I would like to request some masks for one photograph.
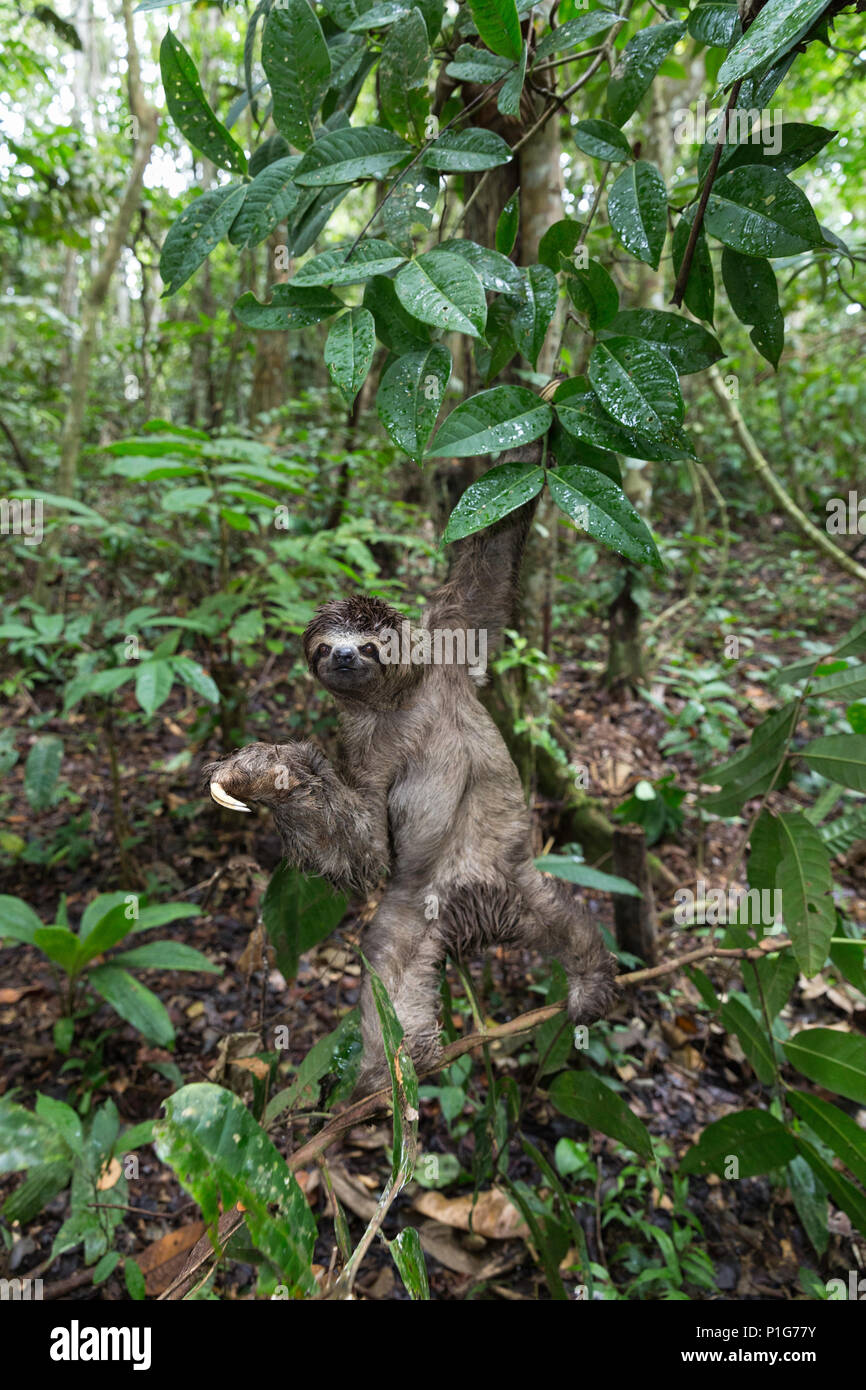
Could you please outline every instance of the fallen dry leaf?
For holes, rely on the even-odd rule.
[[[145,1276],[146,1292],[149,1297],[155,1297],[169,1286],[181,1269],[187,1253],[205,1233],[204,1222],[195,1222],[168,1233],[136,1255],[136,1260]]]
[[[470,1195],[450,1199],[436,1191],[423,1191],[415,1198],[414,1205],[419,1212],[443,1224],[494,1239],[527,1238],[529,1231],[519,1211],[503,1191],[494,1188],[481,1193],[475,1206]]]

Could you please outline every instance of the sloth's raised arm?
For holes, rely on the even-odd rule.
[[[497,649],[503,628],[515,625],[520,570],[526,543],[537,503],[535,498],[521,506],[491,527],[453,543],[448,577],[443,585],[432,593],[424,612],[423,623],[428,629],[465,628],[487,632],[487,651],[490,655]],[[541,442],[536,442],[502,454],[498,463],[519,462],[540,463],[542,455]]]
[[[322,752],[311,743],[298,742],[280,745],[252,744],[205,769],[213,799],[230,810],[249,811],[248,802],[260,802],[271,810],[288,860],[305,872],[322,875],[340,890],[365,896],[389,869],[390,852],[388,843],[386,787],[371,777],[362,794],[341,778]]]

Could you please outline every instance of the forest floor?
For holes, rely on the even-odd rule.
[[[30,1105],[37,1093],[96,1104],[110,1096],[128,1125],[158,1117],[161,1102],[182,1083],[212,1078],[234,1086],[240,1073],[220,1058],[220,1040],[230,1033],[266,1037],[282,1022],[291,1030],[286,1072],[358,1002],[360,969],[355,948],[371,907],[355,905],[333,935],[303,958],[297,979],[288,984],[253,942],[261,898],[281,851],[266,817],[239,820],[202,797],[196,778],[201,759],[186,761],[196,703],[177,694],[120,749],[120,791],[139,886],[200,905],[201,915],[162,931],[206,952],[224,976],[161,971],[144,976],[168,1008],[178,1038],[173,1052],[154,1047],[103,1005],[80,1029],[70,1055],[80,1064],[65,1074],[51,1034],[61,1005],[52,966],[34,948],[12,945],[0,954],[0,1093]],[[689,977],[674,974],[624,994],[602,1031],[612,1067],[607,1073],[659,1142],[669,1170],[712,1120],[767,1097],[734,1038],[714,1020]],[[39,848],[34,860],[5,865],[1,892],[22,897],[50,924],[63,893],[73,924],[94,894],[115,889],[121,879],[107,752],[84,712],[40,727],[64,736],[67,798],[36,818],[23,797],[23,757],[6,779],[4,791],[7,830]],[[703,1231],[694,1239],[715,1265],[713,1289],[686,1288],[690,1298],[785,1299],[803,1297],[797,1271],[808,1265],[824,1280],[857,1267],[849,1218],[831,1208],[829,1247],[819,1260],[809,1242],[787,1187],[762,1177],[727,1183],[714,1177],[689,1181],[687,1204]],[[393,1205],[384,1230],[390,1238],[408,1221],[421,1227],[434,1299],[549,1297],[540,1271],[498,1193],[470,1234],[467,1215],[471,1185],[435,1193],[412,1182]],[[564,663],[557,693],[574,760],[588,763],[592,789],[611,810],[643,779],[675,772],[678,787],[694,792],[699,782],[691,754],[658,752],[668,725],[660,711],[640,698],[613,699],[582,668]],[[622,1288],[639,1266],[642,1236],[630,1217],[667,1230],[682,1212],[669,1179],[661,1190],[636,1178],[616,1144],[567,1120],[549,1104],[543,1082],[528,1096],[522,1130],[550,1161],[558,1140],[578,1136],[588,1144],[596,1176],[576,1187],[590,1251]],[[117,1248],[140,1261],[151,1296],[164,1289],[203,1230],[196,1208],[149,1146],[140,1151],[140,1174],[117,1236]],[[351,1132],[329,1158],[333,1181],[355,1239],[360,1237],[390,1170],[390,1123],[384,1119]],[[675,884],[687,887],[720,874],[743,828],[715,820],[701,830],[693,813],[677,837],[654,846]],[[544,1002],[531,982],[542,977],[537,960],[500,950],[473,972],[486,1016],[500,1022]],[[813,1024],[866,1031],[864,998],[839,978],[819,975],[800,984],[783,1016],[789,1029]],[[473,1141],[471,1126],[445,1117],[439,1097],[421,1103],[420,1135],[423,1154],[455,1154],[467,1170]],[[45,1274],[46,1297],[126,1298],[119,1273],[95,1290],[79,1249],[60,1256]],[[62,1193],[23,1232],[16,1231],[10,1271],[21,1276],[44,1263],[65,1213],[68,1194]],[[398,1300],[406,1296],[385,1246],[371,1248],[357,1287],[365,1298]],[[287,708],[303,719],[309,691],[284,685],[277,704],[274,687],[256,694],[255,729],[286,727]],[[866,923],[866,846],[859,845],[837,867],[852,919]],[[492,1047],[494,1074],[512,1074],[528,1093],[536,1065],[528,1040],[514,1037]],[[327,1268],[334,1244],[323,1175],[316,1166],[298,1175],[321,1225],[317,1259]],[[745,661],[728,676],[758,723],[769,697]],[[673,923],[662,887],[659,956],[664,960],[694,945]],[[44,685],[13,700],[3,722],[20,730],[49,699]],[[274,1143],[286,1154],[308,1137],[311,1123],[298,1116],[273,1130]],[[243,1297],[250,1287],[251,1268],[237,1263],[217,1278],[222,1297]],[[706,968],[718,990],[738,986],[736,965],[719,962]],[[508,1174],[538,1185],[538,1172],[515,1146]],[[612,899],[583,891],[591,913],[612,929]],[[556,808],[537,805],[538,849],[548,840]],[[134,711],[131,692],[120,691],[115,716]],[[487,1087],[483,1069],[475,1069],[472,1094],[481,1099]],[[467,1012],[454,1012],[456,1030],[472,1029]],[[21,1181],[17,1174],[0,1183],[2,1197]],[[672,712],[686,703],[669,696]]]

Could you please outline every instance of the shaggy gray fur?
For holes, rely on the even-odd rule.
[[[568,978],[568,1012],[574,1022],[590,1023],[607,1013],[615,997],[614,962],[582,907],[564,884],[539,873],[532,862],[529,818],[518,773],[497,728],[479,700],[465,664],[393,665],[379,660],[383,632],[402,623],[402,616],[376,599],[353,597],[323,606],[307,629],[303,644],[312,672],[338,700],[341,740],[337,769],[312,742],[249,745],[209,769],[231,796],[270,807],[289,861],[305,871],[322,875],[341,889],[364,896],[387,874],[387,889],[363,940],[363,950],[388,989],[417,1067],[434,1065],[439,1055],[439,970],[445,953],[467,958],[491,944],[537,948],[560,959]],[[489,654],[502,627],[512,621],[520,559],[535,504],[529,503],[492,528],[458,544],[448,581],[432,595],[421,625],[427,628],[487,628]],[[363,1066],[358,1091],[370,1090],[387,1079],[379,1025],[368,982],[362,989]]]

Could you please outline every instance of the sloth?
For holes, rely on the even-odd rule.
[[[567,885],[537,871],[532,859],[529,816],[519,776],[508,749],[477,693],[483,678],[476,644],[494,651],[502,629],[513,620],[520,563],[534,508],[531,501],[489,529],[457,542],[448,578],[430,597],[418,629],[379,598],[356,595],[322,605],[303,634],[309,671],[338,702],[340,730],[339,758],[336,767],[311,741],[248,745],[206,769],[212,797],[222,806],[242,812],[259,802],[271,810],[288,862],[350,894],[366,896],[385,878],[386,890],[362,941],[366,957],[388,990],[415,1065],[420,1070],[434,1069],[440,1054],[440,969],[447,954],[463,960],[492,945],[536,948],[559,959],[568,977],[568,1014],[574,1023],[589,1024],[608,1013],[615,996],[615,961]],[[370,982],[365,978],[361,993],[362,1068],[355,1093],[363,1094],[389,1079]]]

